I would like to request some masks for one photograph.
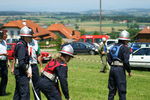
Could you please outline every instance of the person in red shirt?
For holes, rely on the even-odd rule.
[[[42,73],[38,83],[39,88],[47,98],[49,100],[62,100],[61,97],[61,96],[58,85],[58,80],[59,80],[61,87],[63,93],[66,99],[67,100],[71,100],[69,94],[68,83],[67,78],[67,74],[68,70],[67,63],[71,60],[69,59],[73,58],[73,53],[74,51],[71,45],[67,45],[65,46],[64,46],[60,52],[61,54],[61,56],[55,59],[51,59],[51,60],[45,67]]]

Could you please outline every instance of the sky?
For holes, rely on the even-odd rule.
[[[58,12],[77,12],[90,10],[94,10],[99,9],[100,2],[100,0],[6,0],[0,0],[0,11],[41,11]],[[132,8],[150,8],[150,0],[102,0],[101,1],[102,1],[102,9],[105,10],[114,10]]]

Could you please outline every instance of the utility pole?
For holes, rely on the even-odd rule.
[[[100,1],[100,18],[99,16],[100,22],[100,36],[102,33],[102,4],[101,0]]]

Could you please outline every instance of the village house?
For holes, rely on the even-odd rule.
[[[52,32],[58,36],[62,37],[63,38],[70,39],[79,40],[80,38],[81,33],[79,31],[75,30],[72,29],[65,26],[65,25],[58,23],[60,24],[54,24],[50,25],[47,29],[48,31]]]
[[[37,24],[30,20],[26,20],[24,19],[22,20],[11,21],[9,22],[4,24],[0,29],[7,30],[7,35],[8,35],[7,39],[10,40],[14,39],[18,39],[20,38],[19,33],[20,35],[20,29],[25,26],[26,26],[32,29],[34,34],[33,33],[33,37],[34,35],[36,40],[48,40],[46,39],[50,40],[52,39],[54,40],[58,38],[59,35],[64,41],[72,41],[79,40],[80,38],[81,33],[77,31],[70,28],[67,28],[65,25],[61,24],[54,24],[50,25],[47,29],[43,28]]]
[[[9,22],[4,24],[1,28],[3,30],[7,30],[7,36],[8,34],[7,39],[18,39],[20,38],[19,33],[20,35],[20,29],[25,26],[26,26],[32,29],[34,34],[32,35],[36,36],[36,34],[41,34],[41,36],[39,37],[34,38],[38,40],[52,38],[52,39],[56,39],[57,37],[55,34],[43,28],[37,24],[30,20],[26,20],[24,19],[22,20],[11,21]]]
[[[150,26],[148,26],[146,27],[137,34],[136,39],[137,42],[149,42],[150,44]]]

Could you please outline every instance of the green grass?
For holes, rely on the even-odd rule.
[[[80,55],[72,59],[68,65],[69,67],[69,71],[68,75],[69,85],[70,97],[74,100],[107,100],[108,90],[107,86],[108,82],[108,73],[104,74],[103,73],[99,73],[99,70],[101,65],[98,61],[100,60],[100,57],[98,55],[94,56],[86,55]],[[149,100],[150,98],[150,89],[149,85],[150,81],[150,72],[146,71],[141,71],[133,70],[133,76],[129,78],[127,75],[127,87],[128,85],[127,92],[127,100]],[[14,76],[9,73],[9,80],[7,88],[7,92],[10,92],[11,94],[11,95],[4,97],[0,97],[0,100],[12,100],[13,95],[15,87],[15,81]],[[31,100],[35,100],[33,98],[33,94],[31,91]],[[42,100],[47,100],[43,94],[42,96]],[[116,95],[115,100],[118,100],[118,95]],[[82,59],[78,59],[79,56]],[[64,98],[63,96],[63,100],[65,100]]]

